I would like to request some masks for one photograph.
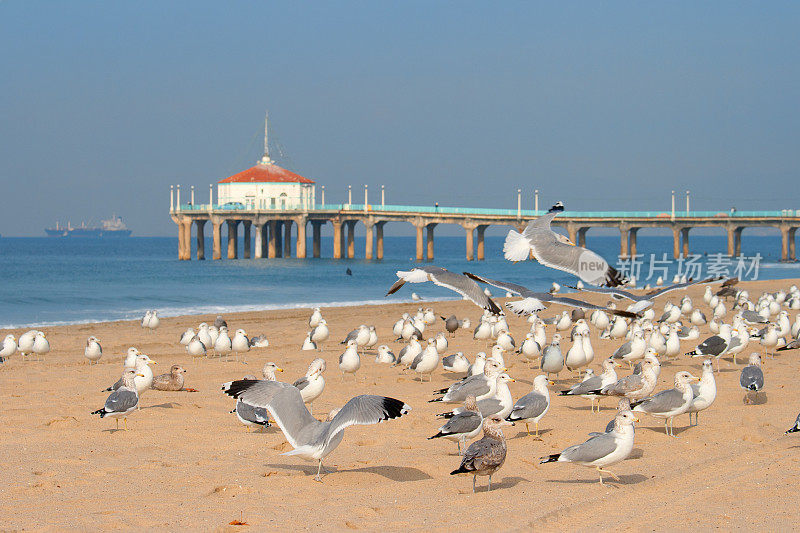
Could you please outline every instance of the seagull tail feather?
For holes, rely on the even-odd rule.
[[[503,250],[505,259],[514,262],[527,260],[531,252],[530,241],[524,235],[512,229],[507,235],[503,246]]]

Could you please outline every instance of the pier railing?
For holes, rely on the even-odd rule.
[[[547,211],[460,207],[363,204],[317,204],[311,209],[300,207],[249,209],[240,204],[182,204],[179,211],[271,211],[282,212],[286,211],[309,212],[315,211],[330,212],[334,211],[351,212],[379,212],[460,215],[493,216],[513,217],[520,216],[526,218],[542,216]],[[746,211],[677,211],[673,214],[676,219],[725,217],[740,218],[776,218],[800,216],[800,210],[784,210]],[[601,219],[622,219],[653,218],[670,219],[674,216],[670,211],[564,211],[559,217],[586,219],[594,218]]]

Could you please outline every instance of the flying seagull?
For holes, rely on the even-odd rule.
[[[494,280],[464,271],[466,276],[474,280],[494,286],[511,293],[521,296],[522,300],[507,303],[506,305],[510,310],[519,315],[528,315],[547,309],[546,303],[555,303],[585,309],[596,309],[624,317],[635,318],[640,316],[634,312],[612,309],[596,305],[579,300],[567,297],[556,296],[548,292],[535,292],[523,286],[509,282]]]
[[[609,294],[616,299],[627,299],[633,302],[627,309],[634,313],[639,313],[653,306],[655,298],[669,292],[679,289],[686,288],[692,285],[698,284],[718,282],[723,278],[717,277],[710,277],[705,279],[674,284],[669,286],[660,288],[641,295],[638,295],[622,289],[616,288],[592,287],[585,287],[581,288],[569,286],[569,288],[575,289],[580,291],[604,294]]]
[[[565,209],[560,201],[550,209],[548,213],[530,222],[521,234],[513,229],[508,234],[505,240],[503,249],[505,259],[516,262],[526,260],[532,252],[535,259],[545,266],[567,272],[576,276],[587,283],[612,287],[625,284],[627,280],[621,273],[607,263],[601,256],[590,250],[576,245],[564,236],[553,231],[550,226],[555,216]]]
[[[441,267],[433,266],[416,267],[409,271],[397,271],[396,274],[399,279],[393,284],[387,293],[387,296],[396,292],[407,282],[412,283],[421,283],[430,281],[439,286],[445,287],[458,293],[467,298],[480,307],[496,315],[500,314],[501,310],[491,298],[484,293],[474,281],[463,275],[451,272]]]
[[[298,455],[305,459],[318,461],[318,470],[314,480],[321,481],[322,460],[340,444],[344,435],[344,429],[352,425],[369,425],[401,417],[410,411],[411,407],[397,399],[373,395],[360,395],[352,398],[328,421],[322,422],[312,417],[305,405],[299,389],[290,384],[276,381],[256,380],[238,380],[223,384],[222,389],[225,393],[253,406],[267,409],[294,449],[281,455]]]

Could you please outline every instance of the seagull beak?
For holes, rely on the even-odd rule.
[[[512,378],[509,380],[512,382],[516,382],[516,380]]]
[[[134,377],[146,377],[143,374],[139,373],[134,375],[136,376]]]
[[[554,386],[555,384],[555,382],[550,380],[549,382],[548,380],[548,384],[551,386]]]
[[[619,363],[615,361],[614,360],[613,365],[616,367],[620,367],[623,366]]]
[[[282,372],[283,372],[283,369],[281,368],[277,368],[277,371]]]

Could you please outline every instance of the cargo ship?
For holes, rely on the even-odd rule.
[[[45,229],[46,234],[51,237],[79,237],[90,238],[113,237],[129,237],[132,231],[127,228],[120,217],[113,216],[109,219],[101,221],[102,226],[88,226],[84,221],[80,226],[74,227],[69,223],[65,226],[56,223],[55,227]]]

